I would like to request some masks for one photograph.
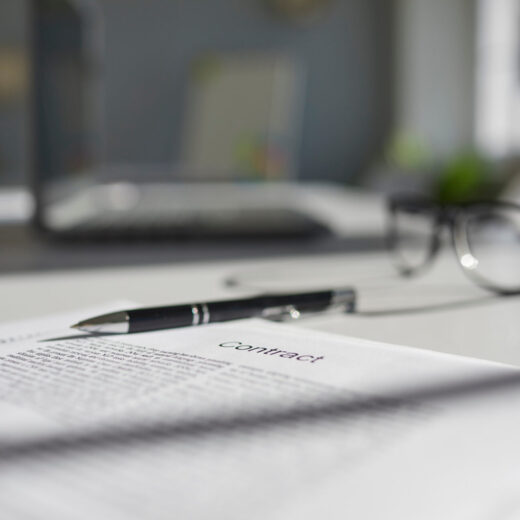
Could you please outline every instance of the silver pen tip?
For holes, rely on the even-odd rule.
[[[83,320],[71,326],[72,328],[86,332],[95,333],[111,333],[116,334],[127,333],[129,330],[129,318],[128,313],[124,311],[110,313]]]

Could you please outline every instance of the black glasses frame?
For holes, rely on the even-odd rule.
[[[467,228],[467,222],[472,215],[477,212],[490,212],[500,208],[516,210],[520,212],[520,205],[510,201],[479,201],[461,204],[445,205],[439,204],[427,198],[407,195],[400,195],[389,198],[387,205],[389,216],[387,234],[387,245],[390,251],[394,253],[397,268],[402,276],[414,276],[420,274],[431,266],[442,247],[442,233],[444,228],[449,227],[452,243],[459,264],[464,272],[473,282],[482,287],[493,292],[504,295],[520,294],[520,287],[505,288],[494,284],[479,274],[478,270],[471,266],[467,259],[474,258],[469,243]],[[399,232],[397,226],[397,215],[399,211],[412,214],[417,213],[427,214],[432,217],[432,228],[425,260],[420,265],[412,267],[405,262],[398,249]]]

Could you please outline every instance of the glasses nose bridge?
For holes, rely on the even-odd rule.
[[[454,242],[454,229],[458,211],[457,208],[445,207],[440,206],[436,208],[436,212],[431,242],[430,258],[430,262],[434,260],[438,255],[446,239],[450,242]]]
[[[455,220],[455,212],[447,208],[437,208],[435,215],[433,224],[434,230],[434,234],[439,241],[445,232],[452,227]]]
[[[440,226],[452,226],[456,220],[457,216],[460,210],[458,208],[447,206],[442,206],[438,208],[437,215],[437,220]]]
[[[440,246],[447,233],[453,238],[453,232],[457,218],[458,211],[457,208],[443,207],[438,208],[436,219],[434,225],[434,231],[435,239],[438,243],[436,248],[440,248]]]

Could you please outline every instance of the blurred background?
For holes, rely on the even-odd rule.
[[[341,248],[376,247],[380,219],[373,208],[390,192],[413,190],[450,202],[517,192],[517,157],[520,149],[519,0],[165,0],[2,0],[0,7],[0,217],[5,225],[24,225],[35,211],[37,227],[51,235],[100,237],[110,227],[110,238],[131,235],[140,225],[139,235],[194,236],[238,236],[315,236],[332,227],[325,212],[295,216],[303,196],[308,206],[332,206],[331,193],[346,193],[334,217],[354,224],[346,228]],[[13,253],[9,266],[35,266],[36,259],[27,257],[28,238],[11,227],[4,240]],[[241,218],[239,202],[257,212]],[[358,197],[366,197],[365,209],[360,209]]]

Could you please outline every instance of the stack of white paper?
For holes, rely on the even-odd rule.
[[[295,329],[254,320],[143,334],[89,337],[70,332],[67,326],[81,318],[123,306],[119,303],[38,321],[0,327],[0,511],[5,519],[255,519],[355,518],[488,519],[520,518],[520,446],[520,374],[516,368],[419,350]]]

